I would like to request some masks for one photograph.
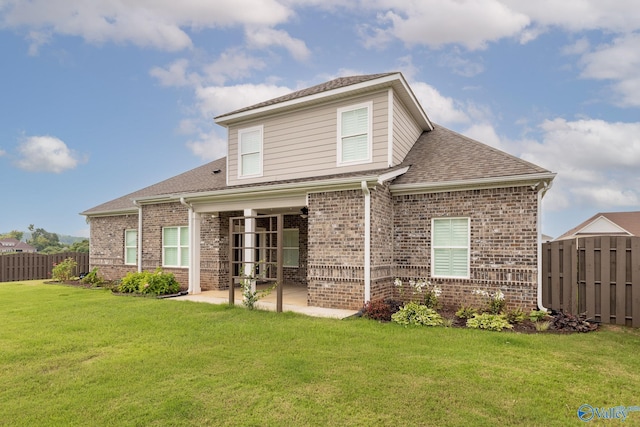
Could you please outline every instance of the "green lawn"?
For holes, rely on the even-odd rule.
[[[179,301],[113,296],[108,291],[80,289],[34,282],[0,284],[0,426],[86,426],[93,425],[141,426],[222,425],[297,426],[313,425],[488,426],[502,425],[547,426],[584,425],[577,417],[577,407],[586,403],[595,407],[640,406],[640,330],[609,327],[594,333],[565,335],[547,334],[530,335],[447,328],[408,328],[361,319],[333,320]],[[623,425],[640,425],[640,412],[631,412]],[[621,420],[599,420],[588,424],[617,425]]]

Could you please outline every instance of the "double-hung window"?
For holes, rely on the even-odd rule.
[[[469,218],[438,218],[432,220],[432,247],[431,252],[432,266],[432,277],[461,278],[470,278],[469,267],[470,251],[469,244],[470,240],[469,225]]]
[[[338,137],[337,143],[338,147],[337,160],[338,166],[372,162],[372,123],[371,119],[372,109],[372,102],[365,103],[338,109],[337,121]]]
[[[137,265],[137,230],[133,229],[125,230],[125,264],[130,265]]]
[[[261,176],[262,172],[263,130],[263,126],[257,126],[238,130],[238,178],[248,177]]]
[[[189,238],[188,227],[165,227],[163,230],[163,266],[168,267],[189,267]]]
[[[283,229],[283,267],[299,267],[299,229]]]

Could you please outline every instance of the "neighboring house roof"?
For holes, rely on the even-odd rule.
[[[0,240],[0,252],[35,252],[36,248],[24,242],[18,240],[14,238],[5,238]]]
[[[640,236],[640,210],[633,212],[618,212],[598,213],[555,239],[556,240],[563,240],[578,237],[582,237],[598,235]]]

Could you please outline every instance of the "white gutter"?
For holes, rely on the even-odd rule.
[[[364,196],[364,220],[365,224],[364,235],[364,302],[366,303],[370,301],[371,297],[371,195],[366,181],[362,181],[361,186]]]
[[[134,204],[138,207],[138,221],[137,244],[137,271],[142,273],[142,227],[143,223],[142,218],[143,218],[142,213],[142,206],[134,200]]]
[[[550,181],[557,175],[554,173],[535,173],[537,174],[516,175],[501,177],[481,178],[466,180],[447,181],[443,182],[427,183],[392,184],[390,187],[391,192],[396,195],[443,192],[457,190],[486,189],[489,188],[498,188],[503,187],[507,184],[520,185],[533,185],[537,184],[541,181]]]

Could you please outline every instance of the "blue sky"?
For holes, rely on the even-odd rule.
[[[367,1],[301,0],[185,0],[179,2],[139,0],[0,0],[0,50],[4,56],[0,70],[0,169],[3,199],[0,211],[0,231],[26,230],[30,223],[56,233],[88,236],[88,226],[79,212],[226,155],[225,130],[213,124],[213,116],[344,75],[402,71],[432,121],[559,173],[543,204],[543,232],[555,237],[597,212],[640,210],[640,12],[636,1],[573,0],[569,2],[517,0],[371,0]]]

